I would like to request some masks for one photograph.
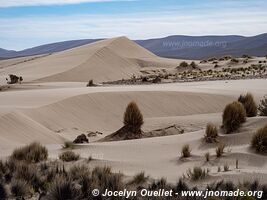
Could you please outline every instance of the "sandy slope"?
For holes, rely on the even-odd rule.
[[[232,101],[232,98],[227,96],[206,94],[179,92],[109,92],[103,93],[95,93],[77,96],[58,102],[54,104],[26,112],[28,116],[52,130],[57,130],[63,128],[71,128],[75,127],[84,130],[88,130],[110,132],[114,131],[122,125],[122,121],[124,110],[128,103],[133,100],[137,102],[144,115],[145,119],[161,117],[181,116],[186,115],[220,112],[227,103]]]
[[[173,67],[177,66],[177,60],[159,58],[153,54],[125,37],[120,37],[118,38],[105,40],[82,46],[54,54],[33,59],[27,57],[18,59],[12,59],[0,62],[0,84],[5,82],[5,78],[10,73],[17,74],[23,77],[25,81],[29,81],[38,80],[43,82],[60,81],[87,81],[92,78],[96,81],[107,81],[116,80],[124,78],[129,78],[135,75],[141,75],[140,70],[141,67],[150,66],[154,65],[163,67],[167,65]]]

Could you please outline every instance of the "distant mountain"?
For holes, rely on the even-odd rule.
[[[259,35],[250,37],[239,36],[235,35],[221,36],[185,36],[181,35],[165,37],[166,38],[160,38],[144,40],[136,40],[135,42],[159,56],[164,57],[172,58],[191,59],[203,59],[211,57],[218,57],[226,55],[230,55],[238,57],[247,54],[253,56],[265,56],[267,53],[267,33]],[[10,58],[34,55],[46,54],[49,53],[58,52],[91,43],[102,39],[86,39],[84,40],[77,40],[61,42],[50,44],[40,46],[20,51],[11,51],[0,49],[0,58]]]
[[[164,57],[174,58],[191,59],[203,59],[211,57],[217,57],[226,55],[230,55],[238,57],[244,54],[248,54],[252,56],[265,56],[267,53],[267,33],[251,37],[237,36],[232,35],[230,36],[170,36],[165,38],[146,40],[141,40],[137,41],[137,43],[151,51],[157,55]]]
[[[9,50],[4,49],[0,48],[0,59],[5,57],[6,55],[15,53],[15,51]]]
[[[69,49],[92,43],[98,41],[102,39],[85,39],[83,40],[76,40],[66,41],[48,44],[35,47],[27,49],[20,51],[10,51],[2,49],[0,49],[0,58],[11,58],[28,56],[45,54],[57,52],[60,52]]]

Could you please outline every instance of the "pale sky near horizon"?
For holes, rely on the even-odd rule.
[[[67,40],[116,37],[124,35],[132,39],[142,39],[162,37],[170,35],[241,35],[248,36],[255,35],[267,32],[267,5],[265,0],[226,0],[222,1],[216,0],[111,0],[0,0],[0,48],[18,50],[20,50],[43,44]]]

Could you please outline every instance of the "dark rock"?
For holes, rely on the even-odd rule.
[[[89,141],[85,134],[82,134],[78,136],[77,137],[73,142],[74,143],[78,144],[85,143],[89,143]]]

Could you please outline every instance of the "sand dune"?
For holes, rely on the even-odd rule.
[[[161,117],[181,116],[186,115],[221,112],[225,104],[232,101],[231,97],[220,95],[215,95],[195,93],[177,92],[114,92],[110,93],[106,92],[104,93],[95,93],[77,96],[47,106],[23,112],[33,119],[51,130],[55,131],[64,128],[71,128],[75,127],[85,131],[86,130],[100,131],[108,133],[114,131],[122,126],[122,121],[124,110],[129,102],[133,100],[137,102],[144,115],[145,119]]]
[[[33,120],[25,115],[19,112],[13,112],[15,113],[10,113],[1,117],[0,127],[1,137],[0,141],[4,141],[5,142],[1,143],[1,148],[9,146],[15,146],[25,144],[27,144],[33,141],[40,141],[44,144],[59,144],[63,142],[63,139],[42,125]]]
[[[50,55],[41,57],[37,59],[32,59],[28,58],[12,59],[0,62],[0,76],[1,82],[4,82],[8,74],[18,74],[23,77],[25,81],[31,81],[36,80],[44,82],[49,81],[75,81],[73,82],[88,81],[89,79],[93,79],[96,81],[109,81],[132,77],[134,75],[140,75],[140,68],[153,65],[162,67],[167,66],[171,66],[173,67],[177,65],[175,60],[169,59],[159,58],[150,52],[125,37],[118,37],[120,38],[110,39],[93,43]]]

